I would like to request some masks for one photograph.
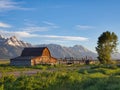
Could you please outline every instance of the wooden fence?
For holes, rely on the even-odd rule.
[[[77,58],[78,59],[70,58],[65,59],[67,58],[61,59],[63,58],[60,59],[56,59],[58,60],[58,64],[82,64],[80,65],[85,64],[94,64],[98,62],[98,60],[83,59]]]

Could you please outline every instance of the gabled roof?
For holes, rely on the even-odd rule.
[[[32,47],[30,48],[24,48],[24,50],[22,52],[21,56],[41,56],[43,52],[44,49],[48,47]]]

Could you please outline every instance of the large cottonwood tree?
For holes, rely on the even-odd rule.
[[[118,43],[118,39],[117,35],[113,32],[105,31],[107,32],[103,32],[100,36],[99,38],[98,36],[98,40],[96,50],[98,54],[98,59],[100,62],[100,63],[104,64],[112,62],[111,61],[111,54],[115,52],[114,51],[118,50],[116,48]]]

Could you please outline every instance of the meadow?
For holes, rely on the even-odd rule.
[[[0,71],[2,75],[1,74],[0,83],[0,90],[120,90],[120,69],[119,65],[76,65],[56,65],[52,66],[46,65],[40,65],[29,67],[18,67],[10,66],[9,63],[3,63],[5,64],[0,64]],[[31,75],[28,75],[22,74],[18,77],[17,77],[13,74],[12,73],[8,75],[7,73],[9,72],[20,71],[26,71],[29,70],[41,70],[35,74]]]

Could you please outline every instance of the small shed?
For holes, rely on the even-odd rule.
[[[51,56],[49,49],[46,47],[33,47],[29,48],[24,48],[22,52],[21,56],[11,59],[10,60],[10,65],[19,66],[31,66],[39,64],[56,64],[57,63],[57,59]]]

